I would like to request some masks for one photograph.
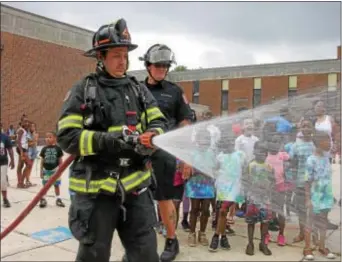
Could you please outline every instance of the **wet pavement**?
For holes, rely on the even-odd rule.
[[[67,218],[68,208],[70,203],[68,189],[68,172],[64,172],[62,179],[61,196],[67,207],[61,208],[56,206],[53,189],[50,189],[47,197],[48,205],[44,210],[37,206],[16,229],[5,238],[1,243],[1,261],[75,261],[77,249],[77,241],[73,239],[68,230]],[[211,254],[206,246],[188,247],[187,242],[187,233],[182,230],[180,225],[177,235],[180,242],[180,253],[175,261],[290,261],[298,261],[302,260],[302,252],[303,244],[288,245],[284,247],[280,247],[275,243],[270,243],[270,248],[272,252],[272,256],[265,256],[257,249],[259,239],[255,240],[256,251],[254,256],[248,256],[244,253],[247,242],[247,228],[242,218],[236,218],[234,228],[236,235],[228,238],[232,247],[230,251],[222,250]],[[14,169],[9,172],[9,181],[11,186],[8,190],[9,199],[13,207],[5,209],[1,206],[1,230],[12,222],[35,196],[41,187],[38,168],[39,160],[37,160],[33,168],[32,175],[32,182],[38,185],[27,189],[16,189],[16,173]],[[327,246],[334,252],[341,254],[341,227],[337,230],[328,232]],[[116,233],[112,245],[112,252],[111,261],[121,261],[124,250]],[[334,172],[333,179],[335,197],[339,200],[341,195],[340,188],[340,165],[333,165]],[[289,243],[298,232],[297,222],[297,218],[293,216],[287,226],[285,233]],[[329,219],[340,225],[341,209],[336,205],[329,215]],[[164,246],[164,238],[158,234],[158,250],[160,254]],[[211,239],[213,232],[210,227],[207,231],[207,238]],[[328,260],[318,256],[318,252],[315,261],[323,261]],[[274,240],[277,236],[276,232],[271,232]],[[258,237],[260,231],[256,230],[256,237]],[[342,257],[337,257],[336,261],[340,261]]]

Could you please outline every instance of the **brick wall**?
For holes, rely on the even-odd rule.
[[[57,118],[60,112],[63,100],[67,92],[76,81],[89,72],[93,71],[95,65],[94,60],[82,56],[83,51],[33,39],[15,35],[1,31],[1,42],[5,48],[1,52],[1,120],[5,128],[10,124],[17,125],[22,114],[26,113],[32,121],[36,123],[41,136],[48,130],[55,130]]]
[[[200,81],[199,92],[199,104],[201,104],[210,106],[211,112],[212,110],[213,115],[218,116],[221,114],[221,80],[202,80],[204,81]]]
[[[278,76],[274,77],[263,77],[261,81],[262,90],[261,91],[261,104],[266,104],[270,102],[274,99],[275,100],[283,98],[287,96],[288,94],[288,86],[289,80],[288,76]]]
[[[191,81],[186,81],[182,82],[178,82],[177,85],[179,85],[183,90],[183,91],[187,98],[189,102],[192,102],[192,98],[193,82]]]
[[[319,87],[327,86],[328,84],[328,74],[313,74],[311,75],[299,75],[297,79],[297,86],[299,93],[302,92],[308,92],[308,89],[311,89]]]
[[[254,78],[240,78],[235,79],[229,79],[228,113],[236,113],[239,108],[253,108],[253,98]],[[261,84],[262,87],[261,92],[261,104],[266,104],[275,99],[275,100],[284,98],[288,96],[289,80],[289,76],[273,76],[271,77],[262,77]],[[199,99],[199,103],[210,107],[216,117],[221,114],[221,90],[222,80],[200,80]],[[318,87],[326,87],[328,83],[328,74],[313,74],[309,75],[297,75],[297,94],[305,93]],[[192,101],[192,96],[193,82],[191,81],[176,83],[181,87],[182,87],[189,100]],[[338,83],[339,81],[340,83],[341,75],[337,74]]]

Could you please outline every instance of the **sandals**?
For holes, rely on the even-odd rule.
[[[18,183],[17,186],[17,188],[21,189],[25,189],[29,187],[25,184],[23,183]]]
[[[329,259],[335,259],[336,257],[336,255],[331,252],[328,248],[323,248],[325,249],[318,249],[318,252],[325,257]]]
[[[35,184],[33,184],[29,181],[27,181],[26,184],[27,187],[32,187],[37,185]]]

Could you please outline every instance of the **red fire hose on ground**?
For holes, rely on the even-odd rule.
[[[1,233],[1,240],[4,238],[17,227],[32,210],[55,182],[63,173],[66,168],[71,164],[75,157],[71,155],[70,154],[63,162],[59,167],[56,172],[49,180],[46,184],[38,193],[34,198],[29,204],[13,222],[2,232]]]

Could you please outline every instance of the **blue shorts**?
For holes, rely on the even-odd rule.
[[[58,169],[50,170],[43,169],[43,177],[42,181],[43,187],[55,173],[57,170]],[[57,181],[55,181],[54,186],[60,186],[61,184],[61,178],[57,179]]]
[[[37,148],[33,148],[29,147],[28,151],[28,155],[29,159],[33,160],[37,158],[38,154],[38,152]]]

